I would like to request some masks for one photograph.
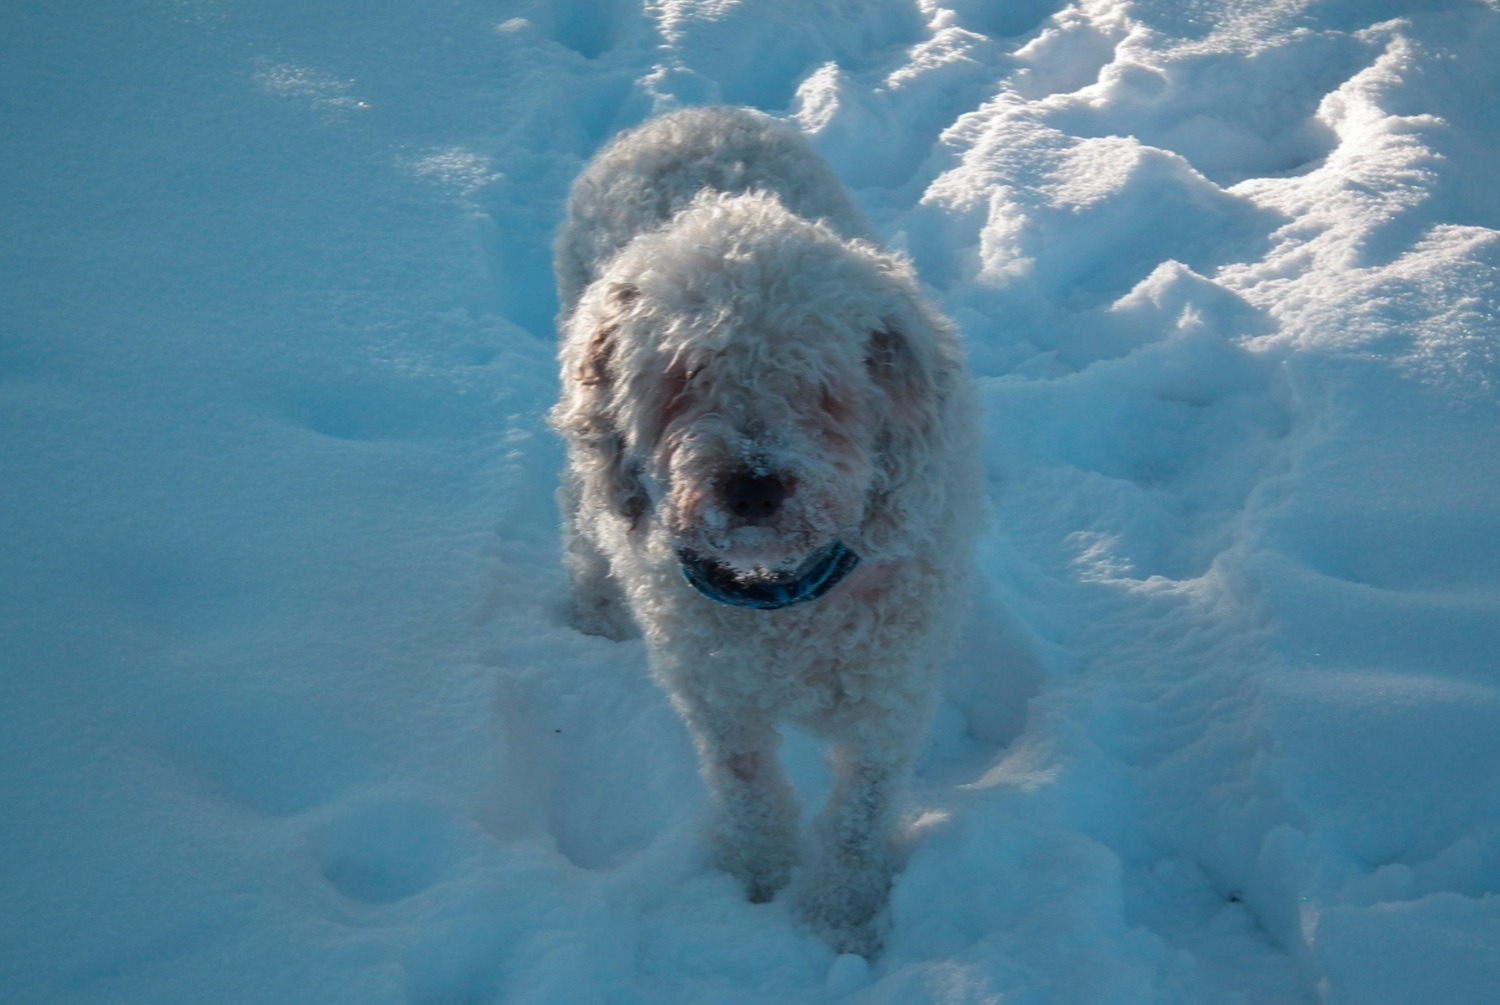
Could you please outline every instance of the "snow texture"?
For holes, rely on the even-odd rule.
[[[713,0],[461,0],[433,3],[56,2],[8,5],[0,37],[0,688],[0,1000],[28,1005],[642,1003],[1491,1005],[1500,987],[1500,206],[1500,14],[1488,0]],[[612,643],[567,628],[553,491],[563,451],[543,420],[556,395],[550,244],[572,176],[618,130],[672,107],[722,102],[756,107],[796,123],[826,158],[883,240],[903,250],[962,332],[983,399],[990,513],[972,611],[922,757],[881,954],[837,957],[779,901],[752,905],[710,859],[692,747],[632,641]],[[808,805],[830,784],[814,744],[793,733],[784,754]]]

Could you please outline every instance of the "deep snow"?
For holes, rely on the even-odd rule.
[[[0,11],[0,724],[0,1000],[21,1003],[1039,1003],[1492,1003],[1500,994],[1500,185],[1500,14],[1484,0],[1028,0],[275,2],[53,0]],[[541,418],[555,394],[549,242],[568,181],[599,143],[658,109],[718,101],[754,105],[797,122],[961,326],[984,396],[992,521],[980,548],[981,586],[913,792],[911,857],[892,895],[886,950],[872,961],[834,956],[778,903],[751,906],[705,859],[693,751],[644,669],[639,645],[583,637],[563,627],[553,487],[562,452]],[[788,752],[801,787],[827,784],[815,746],[793,736]]]

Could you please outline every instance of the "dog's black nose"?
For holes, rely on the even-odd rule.
[[[724,481],[721,492],[723,500],[731,515],[752,524],[768,521],[776,515],[788,494],[789,488],[785,481],[773,475],[761,475],[745,470],[734,474]]]

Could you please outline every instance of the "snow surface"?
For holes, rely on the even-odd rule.
[[[0,719],[0,999],[8,1003],[982,1003],[1460,1005],[1500,1002],[1500,185],[1500,14],[1485,0],[650,0],[452,0],[440,4],[199,0],[47,1],[0,12]],[[563,627],[553,487],[562,452],[541,418],[555,395],[549,241],[569,179],[607,137],[657,110],[711,101],[754,105],[798,122],[962,327],[984,396],[993,521],[979,553],[984,576],[913,793],[911,855],[893,893],[883,954],[834,958],[779,902],[753,906],[706,860],[696,766],[682,728],[644,674],[641,646],[583,637]],[[815,745],[792,737],[788,757],[811,803],[827,779]]]

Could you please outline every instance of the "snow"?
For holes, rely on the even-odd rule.
[[[22,1003],[977,1003],[1493,1003],[1500,985],[1500,187],[1500,15],[1487,0],[892,0],[807,6],[790,0],[457,0],[441,5],[144,0],[106,6],[67,1],[8,7],[0,37],[0,702],[0,999]],[[753,906],[707,861],[694,754],[633,643],[607,643],[564,627],[553,488],[562,452],[542,420],[555,394],[549,242],[569,179],[607,137],[659,109],[717,101],[750,104],[797,122],[962,328],[984,397],[991,512],[973,611],[914,785],[907,864],[893,892],[883,953],[837,958],[778,902]],[[810,803],[828,780],[815,744],[791,735],[786,756]]]

